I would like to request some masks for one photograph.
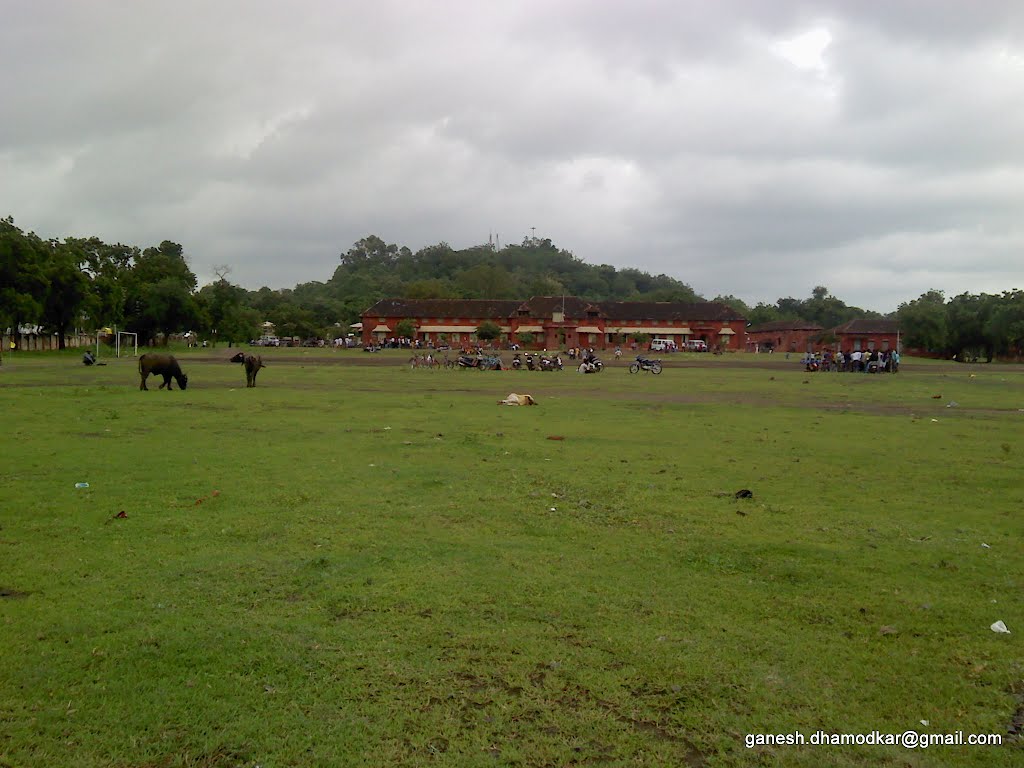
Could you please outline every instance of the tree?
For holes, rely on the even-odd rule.
[[[905,346],[931,351],[948,353],[947,311],[943,291],[930,290],[911,302],[901,304],[896,312]]]
[[[1004,354],[1011,354],[1019,360],[1024,353],[1024,292],[1016,290],[1006,292],[998,299],[988,322],[987,335],[994,340],[997,353]]]
[[[714,298],[713,302],[724,304],[732,308],[741,316],[746,317],[750,314],[750,309],[744,301],[730,294],[731,295],[719,295]]]
[[[484,299],[502,299],[515,298],[516,293],[510,272],[499,266],[479,264],[460,273],[456,278],[456,282],[465,297]]]
[[[528,281],[525,293],[531,296],[556,296],[565,294],[566,290],[562,282],[552,275],[536,275]]]
[[[501,333],[501,328],[497,323],[488,320],[481,323],[476,330],[476,335],[479,340],[484,341],[491,341],[500,337]]]
[[[123,324],[126,316],[126,305],[133,266],[140,255],[138,247],[120,244],[110,245],[95,237],[83,239],[69,238],[64,241],[68,246],[76,249],[81,254],[83,269],[91,280],[93,299],[89,309],[91,319],[96,327]]]
[[[197,281],[185,259],[181,245],[165,240],[158,247],[145,249],[139,257],[130,274],[126,302],[126,320],[129,328],[139,334],[141,339],[151,344],[162,332],[165,344],[170,333],[186,330],[199,321],[199,308],[192,297]]]
[[[220,321],[220,325],[216,327],[217,331],[217,338],[227,340],[229,344],[240,344],[258,337],[260,329],[260,316],[256,310],[247,306],[239,305],[228,311]]]
[[[231,342],[254,338],[258,320],[251,327],[244,310],[248,310],[252,317],[258,317],[254,310],[246,306],[247,292],[242,288],[229,282],[226,277],[230,270],[224,267],[214,269],[219,278],[215,283],[202,287],[196,296],[197,302],[204,314],[201,330],[213,336],[214,344],[217,338],[223,338]]]
[[[779,298],[776,303],[779,315],[779,319],[792,320],[802,320],[803,303],[801,300],[791,297]]]
[[[406,284],[403,297],[411,299],[439,299],[458,298],[452,287],[444,280],[435,278],[431,279],[420,279]]]
[[[691,303],[703,300],[689,285],[661,274],[655,280],[657,287],[648,288],[644,295],[636,297],[636,300],[666,302],[676,302]]]
[[[198,326],[200,318],[197,306],[192,295],[180,280],[169,276],[156,283],[144,286],[140,294],[141,311],[134,320],[142,330],[140,335],[149,341],[153,341],[161,334],[165,345],[172,334],[190,330],[192,326]]]
[[[754,326],[776,321],[783,319],[777,306],[768,304],[760,301],[756,306],[749,310],[746,317],[750,325]]]
[[[320,332],[320,327],[312,313],[294,301],[287,301],[280,304],[269,316],[279,335],[304,339],[318,336]]]
[[[393,265],[396,260],[399,250],[397,245],[385,243],[379,236],[371,235],[358,241],[344,254],[339,257],[343,266],[356,267],[371,262],[384,266]]]
[[[408,318],[404,318],[397,323],[394,332],[396,337],[412,339],[416,337],[416,327],[413,321]]]
[[[14,225],[13,218],[0,219],[0,336],[8,326],[17,335],[19,325],[29,323],[38,324],[42,315],[48,287],[45,266],[50,248],[33,233],[27,235]]]
[[[154,283],[170,278],[180,281],[190,293],[197,288],[197,280],[195,275],[189,267],[180,244],[165,240],[157,247],[146,248],[136,262],[133,272],[134,278],[143,282]]]
[[[995,353],[995,341],[987,332],[990,328],[988,321],[994,308],[996,297],[985,294],[976,295],[964,293],[950,300],[946,307],[947,315],[947,350],[959,361],[975,360],[983,356],[990,363]]]
[[[66,336],[68,331],[78,326],[87,310],[96,304],[88,275],[83,271],[81,265],[85,257],[76,247],[52,241],[48,244],[52,250],[45,269],[48,286],[43,305],[42,318],[45,324],[57,333],[59,349],[66,349]]]

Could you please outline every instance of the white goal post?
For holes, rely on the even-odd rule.
[[[123,347],[126,351],[129,346],[133,349],[132,355],[137,357],[137,338],[138,334],[133,332],[128,332],[118,331],[116,335],[116,356],[120,359]],[[126,337],[124,345],[122,343],[122,336]]]

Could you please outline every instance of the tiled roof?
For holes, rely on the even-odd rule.
[[[714,302],[683,303],[679,302],[597,302],[604,316],[611,320],[647,320],[727,322],[744,319],[738,312],[728,305]]]
[[[803,331],[813,332],[823,330],[822,326],[807,321],[791,320],[777,320],[752,326],[747,329],[748,334],[767,332]]]
[[[494,318],[502,319],[520,316],[520,311],[533,318],[549,318],[564,308],[566,320],[593,321],[599,317],[608,322],[638,321],[708,322],[729,322],[744,319],[729,305],[712,302],[679,303],[675,302],[592,302],[573,296],[536,296],[524,301],[513,300],[415,299],[383,299],[363,312],[363,316],[378,317]]]
[[[899,332],[899,321],[879,318],[858,318],[847,322],[832,329],[832,334],[841,335],[895,334]]]
[[[588,318],[588,310],[598,310],[601,317],[600,308],[595,304],[574,296],[535,296],[520,304],[516,311],[525,310],[533,317],[550,317],[552,313],[564,311],[566,318]]]
[[[382,299],[363,312],[363,316],[420,318],[425,317],[448,318],[505,318],[513,314],[521,303],[517,300],[426,299]]]

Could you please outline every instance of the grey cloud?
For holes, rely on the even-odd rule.
[[[827,285],[848,303],[886,311],[934,286],[952,292],[1020,287],[1024,273],[1011,254],[1019,252],[1024,143],[1024,7],[1018,2],[939,0],[841,2],[652,0],[378,3],[181,2],[170,4],[41,0],[8,8],[0,29],[0,93],[5,107],[0,136],[0,213],[46,236],[91,235],[149,246],[167,237],[183,243],[200,278],[210,278],[213,264],[232,264],[232,278],[250,287],[327,279],[350,244],[370,232],[415,249],[444,240],[463,248],[499,231],[504,242],[519,241],[532,228],[589,262],[633,266],[682,278],[707,296],[730,292],[755,304]],[[819,67],[797,66],[780,56],[778,44],[817,27],[832,35]]]

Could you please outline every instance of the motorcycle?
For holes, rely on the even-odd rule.
[[[458,356],[457,364],[459,368],[479,368],[480,360],[475,356],[466,354],[462,354]]]
[[[537,365],[532,354],[528,353],[526,356],[526,364],[529,371],[537,370]]]
[[[637,373],[642,370],[648,371],[654,374],[660,374],[662,370],[661,360],[644,358],[643,356],[637,356],[636,361],[629,366],[630,373]]]
[[[558,355],[553,357],[541,356],[540,361],[540,370],[544,371],[563,370],[564,366],[563,363]]]
[[[523,364],[520,358],[519,353],[515,353],[511,362],[511,367],[516,370],[520,370]]]

